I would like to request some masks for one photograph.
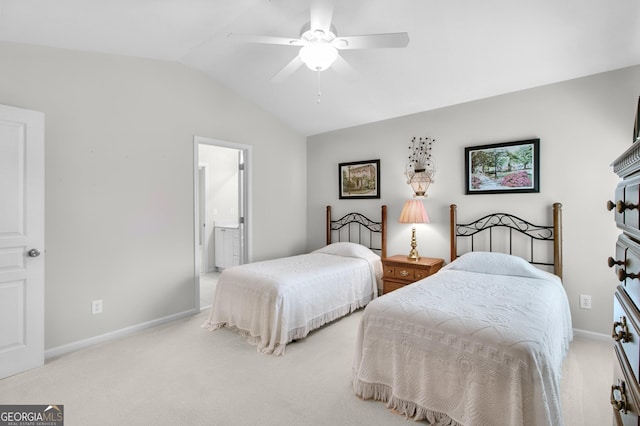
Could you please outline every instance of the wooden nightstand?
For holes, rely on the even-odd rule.
[[[383,276],[383,294],[390,292],[436,273],[444,265],[444,259],[436,258],[421,257],[418,262],[407,259],[407,255],[395,255],[382,259],[384,275]]]

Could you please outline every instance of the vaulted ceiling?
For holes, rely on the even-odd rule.
[[[334,0],[333,23],[339,36],[383,33],[408,32],[410,41],[408,47],[340,51],[352,71],[347,73],[329,69],[320,73],[301,67],[282,82],[274,83],[270,79],[297,55],[298,48],[292,46],[243,43],[228,37],[229,33],[298,38],[302,27],[309,21],[311,0],[0,0],[0,40],[172,61],[198,69],[252,101],[304,135],[310,135],[455,104],[633,65],[640,64],[640,1],[631,0]]]

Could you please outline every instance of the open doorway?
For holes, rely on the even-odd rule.
[[[249,170],[250,147],[229,142],[200,137],[194,137],[194,226],[196,302],[201,310],[210,307],[219,274],[225,268],[248,262],[248,195],[249,191],[247,178]]]

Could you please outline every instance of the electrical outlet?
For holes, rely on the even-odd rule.
[[[102,313],[103,307],[103,302],[100,298],[100,300],[93,300],[91,304],[91,313],[95,315],[96,314]]]
[[[592,300],[590,295],[582,295],[581,293],[580,298],[580,308],[585,309],[591,309],[592,307]]]

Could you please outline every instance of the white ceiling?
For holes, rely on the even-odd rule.
[[[317,103],[318,80],[315,72],[302,67],[282,83],[273,83],[269,80],[297,54],[297,48],[289,46],[239,43],[226,38],[229,33],[264,35],[298,38],[301,27],[309,21],[309,0],[0,0],[0,40],[173,61],[198,69],[262,107],[305,136],[450,105],[633,65],[640,64],[640,1],[633,0],[335,0],[333,21],[339,36],[407,31],[411,40],[405,49],[373,49],[340,51],[353,69],[351,76],[330,69],[320,73],[321,102]]]

